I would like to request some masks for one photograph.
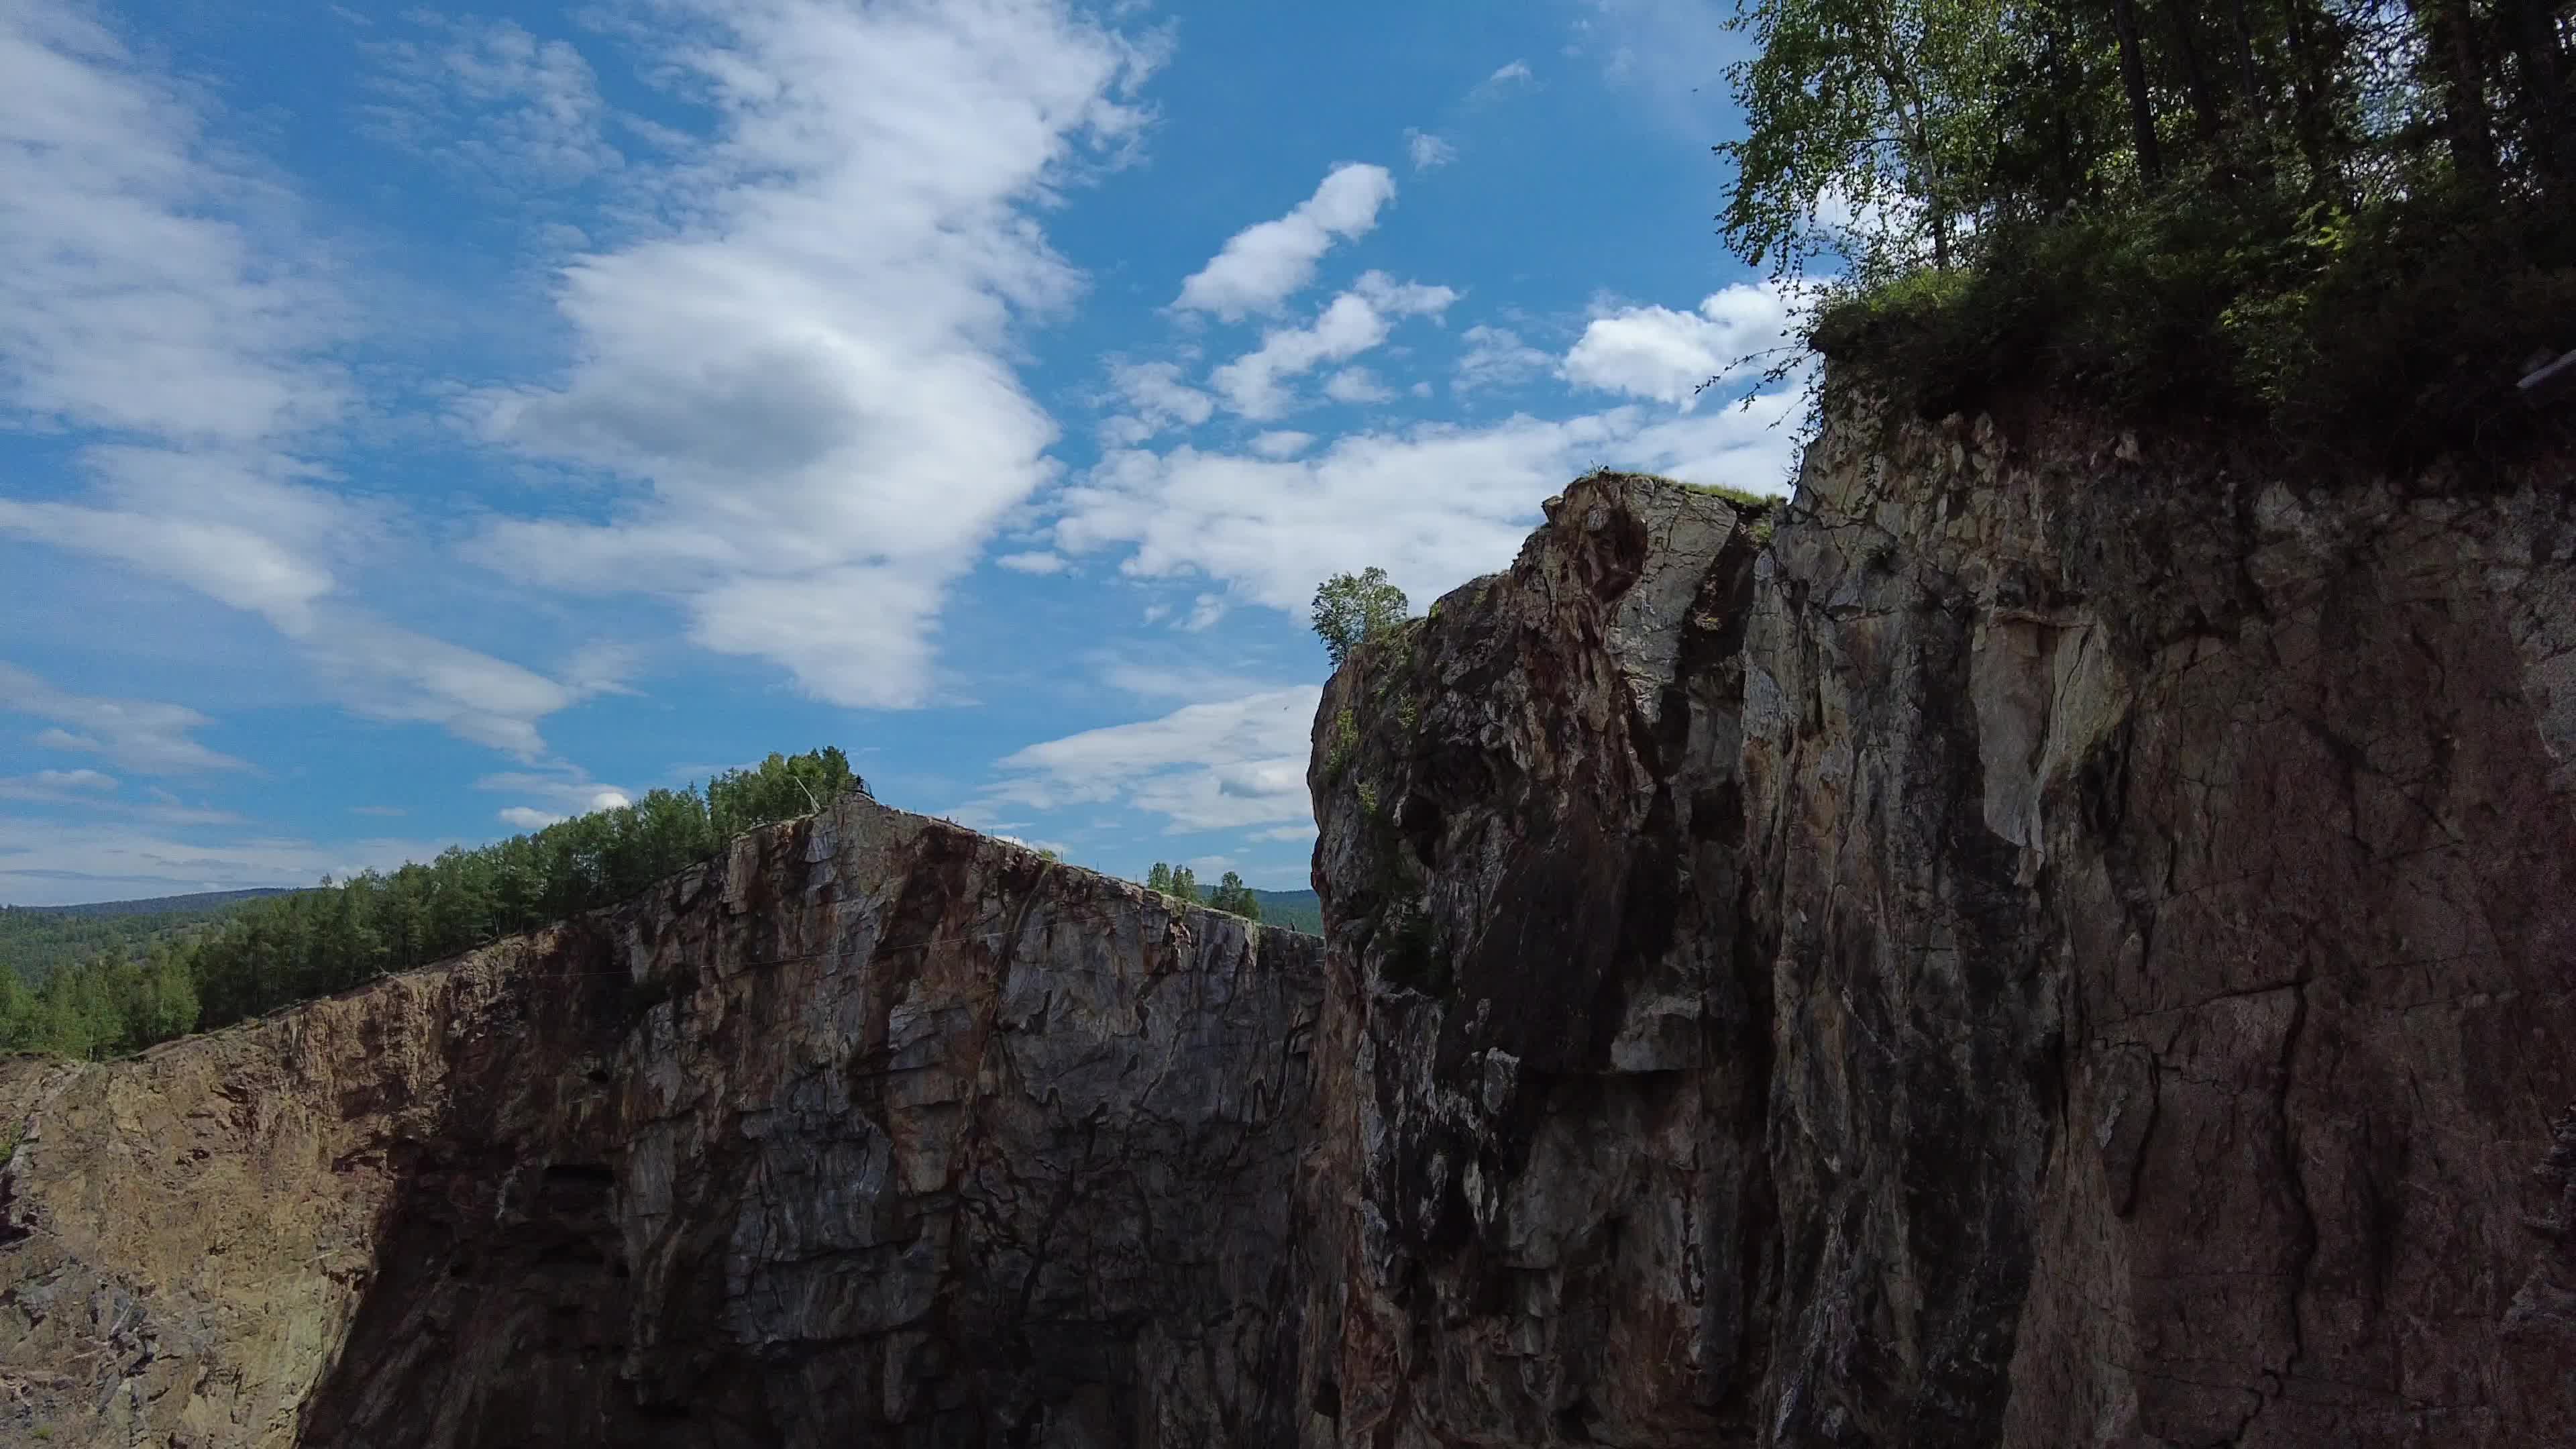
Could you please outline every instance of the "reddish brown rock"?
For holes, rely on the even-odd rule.
[[[0,1440],[58,1445],[1048,1445],[1283,1443],[1294,1433],[1293,1315],[1283,1316],[1294,1167],[1315,1130],[1309,1047],[1319,981],[1315,940],[1194,909],[971,833],[854,798],[815,819],[765,831],[633,904],[271,1019],[100,1067],[10,1061],[0,1092],[22,1134],[0,1189]]]
[[[1256,1446],[1373,1449],[1575,1445],[2413,1448],[2576,1444],[2576,518],[2565,469],[2294,486],[2215,439],[2118,437],[2059,420],[1929,426],[1839,405],[1777,518],[1653,479],[1601,474],[1570,487],[1513,566],[1355,654],[1324,695],[1312,769],[1329,946],[1209,914],[864,800],[758,836],[629,906],[125,1064],[0,1063],[0,1108],[20,1134],[0,1178],[0,1439],[86,1446]]]
[[[1313,1293],[1306,1371],[1324,1408],[1308,1442],[1356,1445],[2383,1446],[2576,1444],[2576,586],[2576,514],[2562,470],[2301,489],[2208,442],[2097,437],[2058,421],[2008,443],[1993,425],[1895,423],[1849,405],[1834,413],[1767,548],[1753,550],[1726,503],[1651,480],[1603,474],[1570,488],[1509,573],[1473,584],[1342,670],[1317,717],[1318,879],[1328,926],[1324,1126],[1316,1259],[1341,1264]]]

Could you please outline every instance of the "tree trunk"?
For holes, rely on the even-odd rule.
[[[2084,166],[2081,158],[2091,155],[2089,146],[2080,143],[2075,132],[2062,36],[2052,28],[2046,60],[2046,70],[2052,98],[2052,125],[2056,164],[2060,168],[2049,199],[2054,209],[2075,204],[2082,175],[2093,168]]]
[[[2576,114],[2571,114],[2567,96],[2567,58],[2559,42],[2557,19],[2550,0],[2501,0],[2498,9],[2506,41],[2513,51],[2520,82],[2519,108],[2531,164],[2552,194],[2564,197],[2566,183],[2576,178]]]
[[[2289,55],[2295,121],[2294,132],[2311,172],[2310,195],[2314,197],[2345,194],[2342,161],[2334,142],[2335,122],[2326,103],[2334,67],[2332,59],[2322,54],[2325,44],[2321,24],[2311,8],[2313,0],[2284,0],[2285,34]]]
[[[2128,97],[2140,173],[2151,182],[2162,178],[2162,165],[2152,101],[2147,88],[2134,0],[2112,0],[2112,15],[2119,46],[2123,83]]]
[[[2223,126],[2222,110],[2202,60],[2196,8],[2189,0],[2167,0],[2164,9],[2175,39],[2175,59],[2194,113],[2198,133],[2204,140],[2216,134]]]
[[[2234,0],[2233,7],[2243,108],[2243,114],[2248,120],[2259,123],[2264,112],[2253,31],[2247,8],[2247,0]]]
[[[2485,74],[2472,0],[2418,0],[2417,11],[2427,29],[2427,58],[2443,96],[2442,125],[2458,173],[2481,191],[2493,190],[2498,168],[2493,128],[2485,93]]]

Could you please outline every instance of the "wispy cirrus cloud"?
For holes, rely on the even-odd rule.
[[[1215,369],[1209,381],[1231,411],[1260,422],[1285,414],[1292,403],[1286,384],[1323,364],[1345,361],[1384,344],[1398,318],[1439,315],[1457,300],[1459,293],[1445,286],[1398,282],[1380,271],[1365,273],[1351,289],[1336,296],[1309,325],[1267,331],[1259,348]],[[1366,386],[1361,373],[1330,394],[1340,401],[1367,401],[1384,395]]]
[[[284,834],[242,834],[190,839],[231,818],[216,816],[162,821],[32,817],[0,813],[0,901],[22,905],[42,905],[262,887],[296,888],[314,885],[325,873],[343,877],[367,869],[390,870],[407,860],[429,860],[448,844],[437,840],[373,838],[329,844]]]
[[[0,777],[0,799],[55,803],[93,803],[102,795],[112,795],[119,787],[116,778],[96,770],[83,768],[70,770],[41,770],[24,775]]]
[[[625,158],[608,137],[613,117],[601,96],[593,68],[575,45],[561,38],[539,37],[515,22],[414,15],[431,34],[370,45],[378,68],[370,81],[379,98],[362,108],[371,135],[520,188],[570,185],[622,166]]]
[[[333,350],[353,336],[357,312],[340,293],[330,249],[302,228],[290,188],[257,162],[213,139],[205,96],[152,69],[110,28],[63,0],[27,0],[0,12],[0,419],[22,431],[70,435],[80,489],[42,498],[29,477],[0,499],[0,532],[160,578],[258,616],[306,649],[372,714],[455,723],[467,737],[526,754],[541,749],[536,722],[578,694],[529,688],[510,666],[387,624],[353,598],[348,576],[387,539],[390,510],[340,493],[335,471],[312,457],[318,431],[352,418],[360,403]]]
[[[1451,384],[1453,391],[1464,393],[1479,389],[1515,385],[1546,370],[1554,360],[1546,353],[1524,343],[1519,334],[1508,328],[1490,325],[1479,325],[1466,328],[1460,337],[1467,347],[1460,357]]]
[[[335,499],[301,481],[282,440],[343,415],[351,400],[346,379],[323,353],[348,316],[325,281],[277,259],[293,223],[279,187],[248,160],[211,140],[190,96],[137,62],[116,33],[71,6],[33,0],[0,12],[0,405],[19,430],[70,434],[90,444],[77,455],[92,487],[76,501],[36,501],[32,478],[0,499],[0,531],[115,561],[301,630],[333,580],[314,543],[340,523]]]
[[[1517,59],[1499,66],[1470,91],[1470,100],[1489,100],[1536,83],[1535,73],[1526,60]]]
[[[1055,425],[1011,368],[1012,324],[1071,299],[1081,280],[1038,233],[1033,213],[1085,155],[1123,144],[1145,118],[1126,99],[1155,56],[1056,0],[965,0],[934,6],[852,7],[783,0],[758,7],[681,4],[699,32],[658,56],[673,84],[713,111],[717,127],[698,160],[662,178],[669,218],[660,235],[578,257],[562,270],[556,302],[574,341],[574,362],[558,383],[485,393],[482,428],[494,443],[592,470],[613,488],[609,517],[506,518],[484,533],[478,557],[521,584],[604,594],[642,589],[677,603],[702,648],[774,662],[815,698],[858,707],[921,704],[932,691],[931,633],[944,589],[975,559],[999,520],[1048,478]]]
[[[1730,65],[1747,54],[1754,43],[1752,34],[1729,27],[1736,8],[1719,0],[1583,0],[1568,53],[1594,61],[1613,91],[1631,96],[1644,110],[1675,133],[1698,143],[1739,129],[1740,116],[1724,78]]]
[[[22,0],[0,12],[0,395],[22,420],[203,445],[253,447],[339,415],[350,400],[346,380],[317,350],[347,321],[347,310],[313,268],[278,264],[278,241],[292,229],[291,209],[277,183],[249,160],[211,139],[195,98],[139,62],[117,34],[79,9],[50,0]]]
[[[1309,734],[1321,689],[1305,684],[1187,704],[1158,718],[1087,731],[1019,749],[996,764],[1000,776],[960,817],[985,815],[1009,807],[1053,811],[1077,805],[1116,802],[1164,819],[1172,832],[1229,829],[1312,818],[1305,782]]]
[[[32,742],[45,749],[96,754],[121,767],[147,775],[249,769],[247,762],[205,746],[191,736],[212,723],[204,714],[176,704],[86,696],[58,688],[26,670],[0,662],[0,712],[30,716],[50,726],[34,735]],[[73,770],[69,775],[98,775],[94,770]]]

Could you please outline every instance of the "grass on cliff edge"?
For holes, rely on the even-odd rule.
[[[1636,478],[1680,488],[1702,495],[1716,497],[1748,513],[1759,515],[1767,512],[1784,500],[1778,496],[1759,494],[1722,485],[1692,483],[1665,475],[1597,466],[1577,482],[1598,478]]]
[[[2576,347],[2576,220],[2553,209],[2431,189],[2349,209],[2305,204],[2261,189],[2178,187],[2118,211],[1991,227],[1973,264],[1829,287],[1807,339],[1831,363],[1837,385],[1855,382],[1926,419],[1977,411],[2011,395],[2082,403],[2086,410],[2137,426],[2228,424],[2299,459],[2377,471],[2414,469],[2445,453],[2497,454],[2566,430],[2564,415],[2523,409],[2514,385],[2536,356]]]

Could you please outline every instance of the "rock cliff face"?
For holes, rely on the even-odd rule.
[[[2576,497],[2564,470],[2301,488],[2206,440],[2097,435],[2062,419],[1922,425],[1846,405],[1809,454],[1794,503],[1764,515],[1658,480],[1599,474],[1568,489],[1514,565],[1356,653],[1324,695],[1311,774],[1329,945],[1212,916],[863,799],[755,837],[641,901],[327,1002],[109,1066],[0,1062],[0,1440],[110,1446],[1246,1446],[1413,1449],[1459,1446],[2520,1446],[2576,1443]]]
[[[1198,910],[856,797],[813,820],[756,834],[642,901],[339,998],[106,1067],[13,1060],[0,1069],[0,1099],[18,1139],[0,1193],[0,1442],[61,1445],[644,1446],[1284,1444],[1295,1434],[1294,1317],[1275,1310],[1299,1270],[1289,1246],[1295,1167],[1314,1133],[1318,942]]]
[[[1328,921],[1324,1120],[1319,1225],[1305,1372],[1342,1445],[2576,1445],[2576,511],[2563,473],[2302,491],[2207,445],[2089,436],[2067,425],[1897,424],[1851,406],[1833,416],[1766,548],[1728,503],[1653,480],[1598,475],[1569,490],[1509,573],[1465,587],[1338,675],[1317,718],[1318,881]]]

